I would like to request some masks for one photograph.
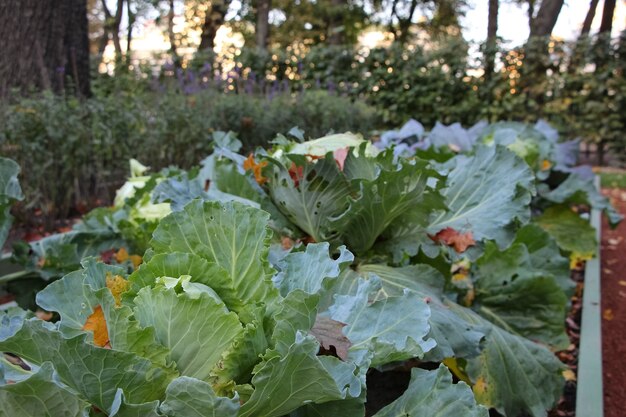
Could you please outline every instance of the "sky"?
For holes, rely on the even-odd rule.
[[[510,0],[501,0],[500,4],[498,24],[498,35],[513,45],[522,44],[528,36],[529,31],[526,8],[515,4]],[[558,18],[557,23],[553,32],[553,36],[572,41],[578,37],[589,6],[589,0],[566,0]],[[461,21],[464,36],[467,40],[481,42],[486,38],[488,9],[488,0],[470,0],[466,15]],[[626,0],[617,0],[612,36],[615,36],[626,27]],[[599,1],[592,27],[592,34],[598,31],[601,18],[603,1]]]
[[[517,46],[523,44],[527,38],[529,30],[526,7],[518,5],[512,0],[500,0],[500,4],[498,28],[498,36],[508,41],[506,46]],[[553,33],[555,37],[567,40],[573,40],[577,38],[589,6],[589,0],[566,0],[560,13]],[[468,6],[465,16],[460,20],[463,28],[463,36],[469,41],[482,42],[486,39],[488,10],[488,0],[468,0]],[[613,36],[617,36],[620,31],[626,29],[626,0],[617,0],[613,29]],[[598,3],[597,11],[592,27],[592,34],[597,32],[601,20],[603,0]],[[239,0],[233,0],[233,4],[227,18],[231,18],[235,14],[234,11],[239,4]],[[178,14],[182,14],[182,1],[179,8]],[[137,36],[141,34],[141,29],[137,27]],[[114,0],[106,0],[110,3]]]

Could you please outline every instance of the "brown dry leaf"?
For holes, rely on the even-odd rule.
[[[621,286],[626,286],[626,281],[624,280],[619,280],[618,283]]]
[[[121,294],[128,290],[129,286],[129,282],[125,279],[119,275],[112,276],[110,273],[107,273],[106,278],[106,286],[111,292],[115,300],[116,306],[117,307],[121,306]]]
[[[346,324],[327,318],[318,316],[310,332],[319,341],[323,348],[330,351],[332,346],[334,347],[337,355],[341,360],[346,360],[348,356],[348,350],[352,344],[348,338],[341,331]]]
[[[602,271],[604,274],[608,275],[613,274],[613,270],[612,272],[611,270],[607,268],[603,268]]]
[[[614,319],[614,314],[612,309],[606,309],[603,311],[603,315],[602,315],[605,320],[610,321]]]
[[[92,331],[94,335],[94,344],[100,347],[104,347],[109,344],[109,340],[108,331],[104,314],[102,309],[100,305],[95,307],[93,312],[87,319],[82,329],[88,331]]]
[[[473,246],[475,243],[473,236],[471,232],[467,232],[462,234],[456,230],[450,227],[447,227],[439,232],[434,236],[430,236],[431,239],[436,242],[441,242],[445,244],[454,248],[458,253],[462,253],[466,251],[468,247]]]
[[[605,262],[608,264],[606,265],[611,266],[615,264],[620,260],[617,259],[610,259]]]

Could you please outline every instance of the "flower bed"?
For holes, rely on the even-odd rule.
[[[0,394],[10,410],[22,408],[33,391],[45,404],[62,397],[65,409],[55,408],[53,414],[81,415],[98,410],[110,416],[138,415],[307,416],[364,416],[374,373],[403,368],[411,371],[405,393],[368,410],[375,416],[417,415],[486,416],[491,408],[506,416],[543,416],[558,403],[568,371],[553,353],[569,345],[564,325],[573,288],[569,269],[596,253],[595,231],[579,213],[583,205],[605,210],[615,223],[620,219],[581,170],[573,167],[566,149],[545,125],[498,124],[467,129],[440,126],[426,134],[415,122],[398,131],[386,133],[377,147],[349,133],[306,142],[294,129],[294,139],[278,136],[273,147],[247,156],[236,153],[241,144],[229,134],[216,134],[216,150],[196,170],[169,169],[148,176],[144,167],[133,161],[130,182],[120,190],[115,207],[95,210],[71,231],[15,248],[15,255],[27,269],[52,282],[36,296],[39,307],[59,315],[54,325],[20,309],[11,309],[1,316],[0,350],[12,353],[13,362],[0,361],[4,374]]]

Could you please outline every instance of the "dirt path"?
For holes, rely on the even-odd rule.
[[[609,227],[607,221],[603,218],[601,250],[601,298],[603,317],[602,321],[603,371],[604,376],[603,380],[605,417],[623,417],[625,413],[624,409],[626,402],[626,220],[619,225],[617,229],[613,230]],[[615,207],[626,217],[626,191],[617,189],[606,189],[602,192],[610,197]]]

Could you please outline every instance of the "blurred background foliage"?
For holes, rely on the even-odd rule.
[[[466,42],[460,22],[471,1],[459,0],[212,0],[62,0],[84,14],[92,69],[86,77],[75,69],[72,55],[50,70],[51,80],[38,79],[44,71],[17,76],[0,62],[0,154],[15,159],[23,167],[21,179],[27,198],[18,211],[24,222],[34,209],[49,219],[64,218],[82,210],[111,201],[113,192],[127,175],[127,159],[134,157],[156,170],[169,165],[191,167],[210,152],[213,131],[234,131],[249,151],[297,125],[309,137],[318,137],[333,131],[354,131],[373,138],[381,130],[398,127],[412,117],[431,127],[437,122],[471,125],[481,120],[551,121],[565,139],[580,138],[596,150],[599,164],[610,154],[612,162],[625,157],[626,107],[626,31],[611,39],[615,10],[615,0],[591,1],[578,38],[567,42],[551,36],[564,0],[516,0],[526,8],[530,36],[522,45],[513,47],[498,37],[498,0],[490,0],[484,43]],[[19,24],[20,11],[46,6],[45,2],[9,0],[0,7],[13,7],[12,15],[0,13],[0,27]],[[3,61],[37,59],[35,53],[1,57]],[[598,31],[590,31],[594,15],[601,20]]]

